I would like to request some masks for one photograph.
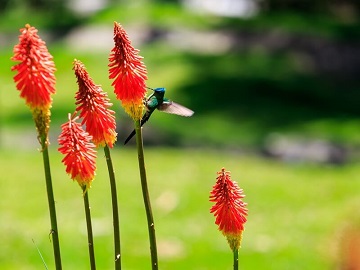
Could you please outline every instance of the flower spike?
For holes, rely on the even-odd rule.
[[[58,151],[65,155],[62,161],[66,167],[66,172],[70,175],[72,179],[77,181],[81,188],[85,187],[85,192],[91,185],[92,180],[94,179],[96,167],[96,151],[94,150],[95,146],[91,141],[92,137],[87,132],[83,130],[81,124],[75,121],[79,118],[75,117],[76,113],[72,117],[69,113],[69,121],[61,126],[62,130],[61,134],[59,136],[58,141],[60,146]]]
[[[11,71],[17,71],[14,80],[16,87],[20,92],[20,97],[25,99],[25,103],[30,107],[38,134],[38,140],[41,146],[45,175],[45,179],[49,210],[51,225],[51,236],[53,245],[55,264],[57,270],[62,268],[59,239],[59,233],[57,223],[55,202],[50,169],[50,163],[48,147],[49,145],[48,134],[50,126],[50,110],[52,103],[51,95],[55,93],[55,65],[52,57],[48,50],[44,41],[38,36],[36,28],[26,24],[24,28],[20,29],[19,43],[13,47],[14,56],[10,59],[19,63],[11,67]]]
[[[109,58],[109,78],[114,80],[112,84],[114,87],[114,91],[117,97],[121,102],[126,112],[135,120],[140,120],[142,116],[144,107],[143,100],[146,93],[146,85],[145,80],[147,80],[147,72],[146,67],[142,61],[142,57],[138,55],[139,51],[133,47],[125,30],[119,23],[115,22],[114,25],[114,41],[115,45],[113,49],[111,50]]]
[[[231,249],[234,251],[239,249],[241,242],[244,229],[244,225],[247,220],[246,218],[248,211],[246,207],[247,204],[242,201],[245,196],[242,189],[240,189],[237,183],[231,180],[230,173],[223,168],[218,174],[216,183],[210,193],[210,201],[216,203],[210,208],[210,213],[213,213],[216,218],[215,224],[218,225],[219,229],[227,239]]]
[[[112,148],[116,140],[117,133],[116,132],[116,123],[114,115],[116,113],[108,108],[112,106],[106,92],[104,92],[100,86],[95,84],[91,77],[89,75],[84,65],[81,61],[75,59],[73,63],[73,69],[77,78],[77,82],[79,86],[79,90],[76,94],[76,104],[77,106],[76,110],[80,112],[80,117],[83,118],[82,123],[86,125],[86,131],[92,136],[94,144],[97,146],[105,146],[105,144]]]
[[[52,103],[51,95],[55,93],[55,65],[53,61],[53,58],[47,49],[45,42],[37,34],[38,30],[26,23],[25,28],[20,29],[19,43],[14,46],[14,55],[11,60],[20,62],[11,68],[12,71],[17,71],[17,73],[14,77],[16,87],[20,92],[20,97],[24,98],[26,103],[32,112],[35,123],[38,133],[38,139],[45,138],[45,144],[43,147],[48,145],[48,134],[50,123],[50,110]]]
[[[56,82],[54,73],[56,69],[54,64],[52,55],[49,53],[45,43],[37,34],[38,30],[26,23],[25,28],[20,29],[19,44],[14,46],[14,55],[11,60],[21,62],[10,68],[18,72],[14,77],[17,89],[20,91],[20,96],[25,99],[26,104],[33,110],[37,109],[38,110],[46,111],[50,109],[52,102],[51,94],[55,94],[55,82]]]

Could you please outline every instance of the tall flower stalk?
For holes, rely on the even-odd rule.
[[[48,149],[49,143],[48,134],[50,126],[50,109],[52,105],[52,99],[51,95],[56,92],[55,85],[55,66],[52,55],[48,51],[46,44],[39,36],[36,28],[26,24],[24,28],[20,29],[19,43],[14,46],[14,54],[11,60],[20,62],[12,67],[12,71],[18,71],[14,78],[16,87],[20,92],[20,97],[25,99],[25,103],[30,107],[38,134],[38,140],[41,146],[41,150],[43,157],[46,184],[51,226],[51,232],[55,262],[56,269],[62,269],[59,239],[57,224],[56,211],[52,182]]]
[[[94,246],[92,228],[90,208],[88,196],[88,191],[95,176],[96,164],[96,151],[94,150],[95,146],[91,141],[92,137],[87,132],[83,130],[81,124],[75,121],[80,117],[69,114],[67,122],[61,126],[62,130],[58,140],[60,146],[58,150],[65,156],[62,161],[66,167],[66,171],[74,181],[77,181],[83,191],[83,196],[87,228],[90,265],[92,270],[96,269]]]
[[[83,197],[85,214],[87,227],[88,241],[88,246],[90,262],[90,268],[91,270],[95,270],[96,268],[96,264],[94,246],[93,234],[91,216],[91,209],[88,196],[88,191],[86,186],[82,186],[83,193]]]
[[[114,233],[115,269],[121,269],[121,253],[120,236],[119,215],[116,183],[114,170],[110,153],[110,150],[114,145],[117,136],[116,129],[115,112],[109,109],[113,105],[110,103],[106,92],[104,92],[100,86],[95,84],[91,77],[89,75],[84,65],[81,61],[74,59],[73,67],[79,88],[79,89],[75,97],[77,106],[76,110],[80,112],[80,116],[82,119],[82,124],[86,126],[86,130],[92,137],[94,144],[98,147],[104,147],[104,149],[109,175],[112,201],[113,223]]]
[[[144,107],[144,99],[146,92],[146,87],[147,71],[138,50],[133,47],[129,38],[125,30],[119,23],[114,22],[114,39],[115,47],[110,51],[109,62],[109,78],[114,80],[112,84],[117,98],[120,100],[125,111],[134,121],[136,136],[136,141],[140,175],[143,197],[147,219],[150,244],[151,261],[152,269],[158,269],[157,247],[156,242],[155,228],[147,182],[142,135],[141,130],[141,119],[143,115]]]
[[[230,172],[226,171],[224,167],[222,170],[217,173],[218,175],[216,183],[210,193],[210,201],[216,203],[211,207],[210,211],[216,218],[215,223],[226,238],[233,253],[233,269],[237,270],[239,265],[238,258],[238,254],[241,243],[244,226],[247,220],[246,218],[248,211],[246,207],[247,204],[242,201],[245,196],[242,189],[240,189],[237,183],[231,180]]]

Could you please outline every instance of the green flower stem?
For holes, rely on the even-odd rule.
[[[109,147],[106,145],[104,148],[105,155],[108,168],[110,181],[111,191],[112,202],[113,216],[114,237],[115,259],[115,269],[117,270],[121,269],[121,260],[120,239],[119,218],[118,210],[117,195],[115,176],[112,162]]]
[[[239,265],[239,259],[238,255],[239,255],[238,249],[234,249],[233,252],[233,270],[238,270],[239,268],[238,263]]]
[[[42,149],[43,159],[45,174],[46,186],[48,201],[50,216],[51,225],[51,229],[50,233],[52,237],[53,248],[55,261],[55,265],[57,270],[61,270],[62,268],[60,250],[58,231],[57,224],[56,212],[54,196],[53,191],[51,175],[48,148],[47,136],[44,135],[40,137],[40,141]]]
[[[145,166],[143,146],[142,133],[141,127],[140,120],[135,121],[136,141],[138,154],[139,168],[140,172],[141,184],[143,196],[147,219],[148,225],[149,236],[152,267],[153,270],[157,270],[158,268],[157,248],[156,243],[155,228],[153,216],[150,201],[147,183],[147,180]]]
[[[91,270],[95,270],[96,268],[95,258],[94,247],[93,235],[92,228],[91,216],[90,209],[88,194],[88,191],[86,190],[86,186],[85,184],[82,188],[84,193],[83,194],[84,204],[86,220],[87,227],[88,241],[89,254],[90,260],[90,264]]]

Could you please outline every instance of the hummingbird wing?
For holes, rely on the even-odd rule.
[[[167,113],[174,114],[182,116],[189,117],[193,115],[194,113],[193,111],[179,104],[172,101],[165,101],[160,105],[158,107],[159,110]]]

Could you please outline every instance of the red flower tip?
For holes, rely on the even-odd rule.
[[[83,130],[81,124],[75,121],[79,118],[69,114],[69,121],[61,126],[62,130],[61,134],[59,136],[58,141],[60,146],[58,150],[60,152],[66,156],[61,160],[66,167],[66,172],[70,175],[72,179],[77,181],[82,188],[85,187],[85,192],[91,185],[91,183],[95,175],[96,165],[96,151],[94,150],[95,146],[91,141],[92,137],[87,132]]]
[[[139,50],[138,50],[133,47],[125,30],[119,23],[115,22],[114,25],[114,41],[115,45],[113,49],[111,50],[109,58],[109,78],[114,80],[112,84],[114,87],[114,91],[117,97],[122,103],[122,105],[127,113],[135,120],[140,120],[142,116],[144,107],[143,100],[146,93],[146,85],[145,80],[147,80],[147,72],[146,67],[142,61],[142,57],[138,55]]]
[[[245,222],[247,221],[246,217],[248,211],[246,207],[247,204],[242,201],[245,196],[242,189],[240,189],[237,183],[231,180],[230,173],[223,168],[218,174],[216,183],[210,193],[210,201],[216,203],[211,207],[210,212],[216,217],[215,224],[218,225],[220,231],[225,235],[232,250],[238,250],[240,246]]]
[[[45,111],[50,109],[52,102],[51,94],[55,94],[55,77],[54,73],[56,69],[51,55],[48,51],[45,43],[37,34],[38,30],[28,24],[26,24],[25,28],[20,29],[19,44],[15,45],[13,50],[14,55],[10,60],[21,62],[10,68],[19,72],[14,77],[16,87],[20,92],[20,97],[24,98],[27,105],[33,110],[37,109]]]
[[[89,75],[85,67],[81,61],[75,59],[73,63],[73,69],[77,78],[77,82],[79,86],[79,90],[76,94],[76,103],[77,107],[76,110],[80,112],[80,117],[83,118],[82,123],[86,125],[86,131],[92,136],[94,144],[97,146],[105,146],[105,144],[112,148],[117,136],[116,129],[115,112],[108,108],[112,106],[106,92],[104,92],[100,86],[95,84]]]

